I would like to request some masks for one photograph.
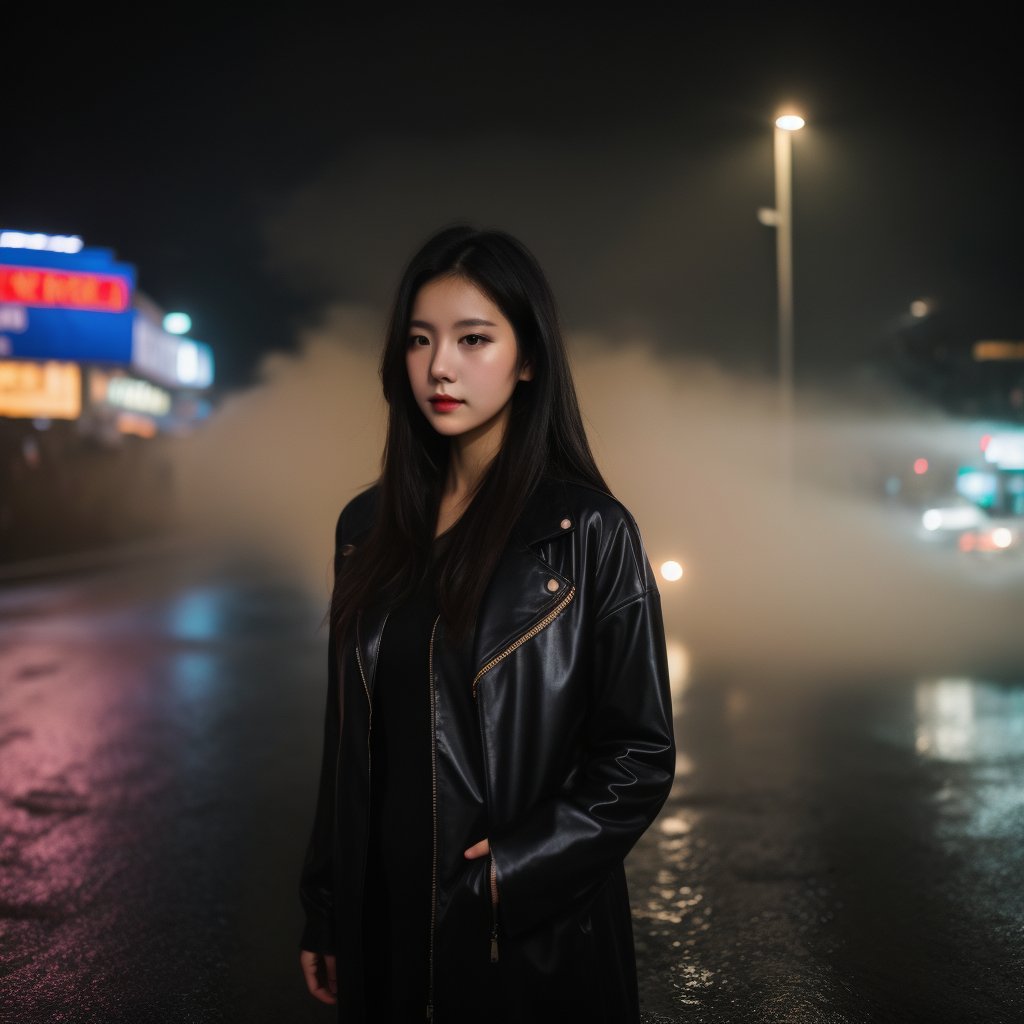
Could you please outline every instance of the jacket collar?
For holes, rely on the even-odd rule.
[[[563,601],[574,587],[575,581],[559,573],[539,555],[537,545],[575,530],[576,523],[564,481],[545,475],[534,489],[516,523],[508,544],[482,597],[471,654],[475,679],[483,668],[527,633],[529,629]],[[384,607],[371,607],[361,614],[357,632],[368,691],[372,693],[378,651],[387,615]],[[356,542],[372,525],[380,488],[374,487],[352,512],[351,535]]]
[[[569,499],[564,482],[554,477],[544,476],[528,500],[513,531],[521,541],[530,546],[544,542],[575,527],[575,518],[571,512]],[[567,521],[571,525],[567,528],[561,524]]]

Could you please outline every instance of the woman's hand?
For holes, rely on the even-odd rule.
[[[464,851],[464,856],[468,859],[473,859],[490,854],[489,840],[485,838]]]
[[[336,958],[334,954],[322,954],[304,950],[300,950],[300,961],[309,992],[316,998],[324,1003],[333,1004],[337,1003]],[[326,979],[326,986],[321,981],[319,967],[322,962]]]
[[[489,839],[485,838],[464,851],[464,857],[468,859],[473,859],[490,854]],[[496,887],[494,891],[496,900],[498,896]]]

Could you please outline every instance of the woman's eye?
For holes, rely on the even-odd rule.
[[[422,342],[429,344],[429,341],[425,337],[420,335],[421,336],[413,336],[410,338],[408,343],[411,348],[418,345]]]
[[[477,347],[480,342],[485,342],[489,339],[485,337],[477,334],[472,334],[465,336],[464,340],[472,347]]]

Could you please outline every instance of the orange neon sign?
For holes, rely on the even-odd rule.
[[[0,302],[34,306],[113,312],[122,312],[129,308],[129,283],[125,278],[114,275],[0,265]]]

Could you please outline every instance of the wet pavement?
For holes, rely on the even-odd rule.
[[[183,551],[68,575],[0,583],[0,1023],[326,1022],[334,1012],[308,997],[297,966],[300,912],[295,887],[312,808],[319,753],[325,655],[322,601],[262,571]],[[1024,1018],[1024,679],[939,678],[752,680],[698,672],[675,683],[679,769],[673,795],[628,860],[644,1017],[646,1022],[1016,1022]]]

